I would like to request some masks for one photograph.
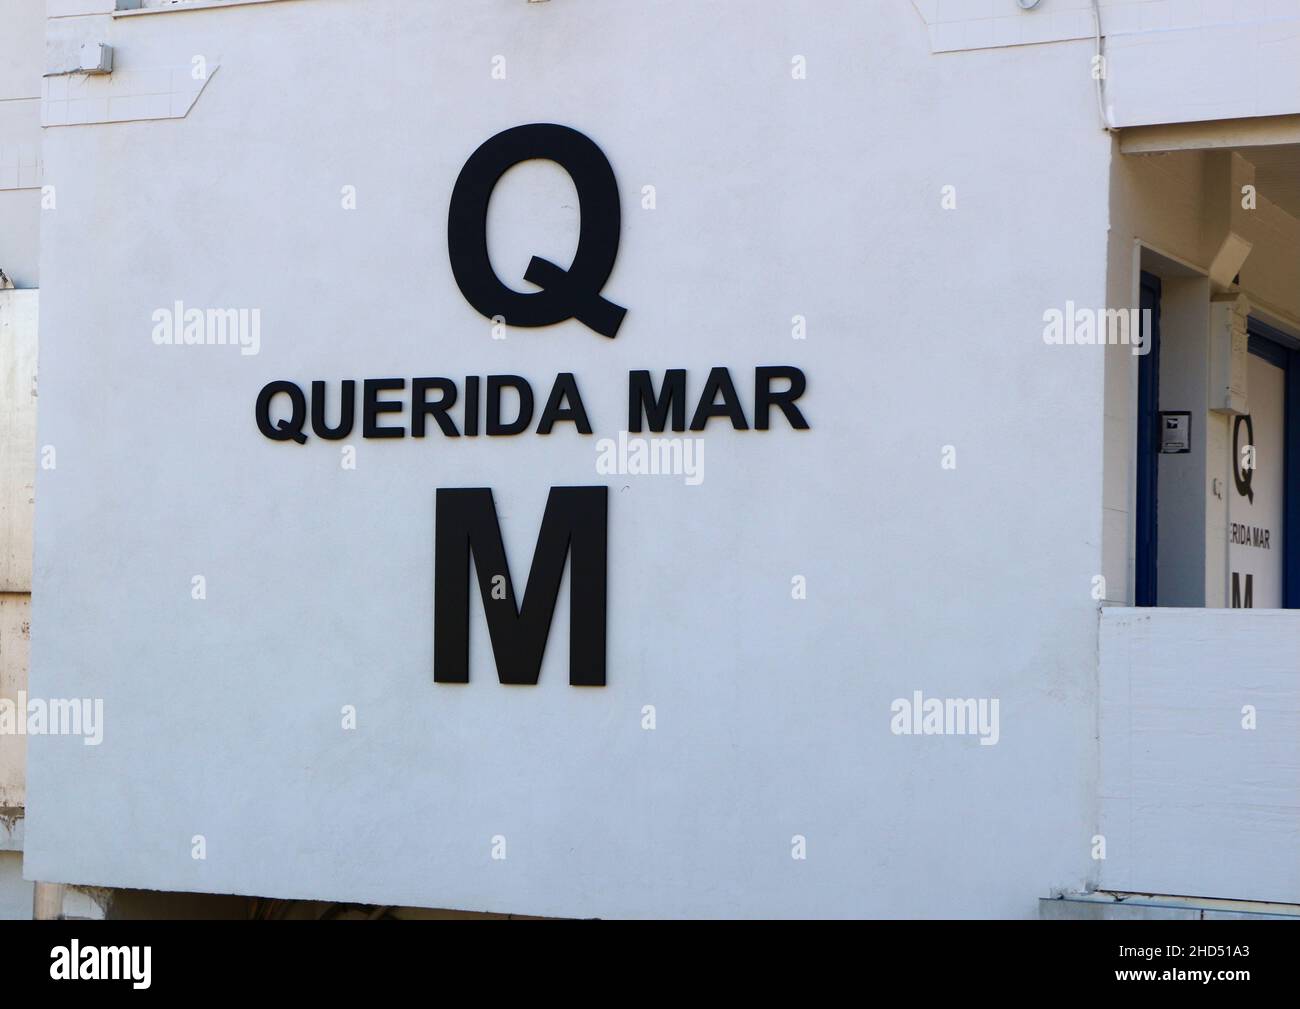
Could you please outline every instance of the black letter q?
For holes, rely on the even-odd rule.
[[[532,328],[547,326],[575,318],[603,336],[615,337],[627,310],[604,299],[600,292],[611,274],[618,249],[620,230],[620,205],[615,177],[606,156],[590,138],[566,126],[539,123],[514,127],[492,137],[473,153],[460,172],[452,193],[448,221],[448,247],[454,277],[467,302],[486,318],[503,317],[507,325]],[[514,165],[532,159],[552,160],[566,170],[573,180],[580,201],[580,235],[572,266],[567,270],[534,255],[523,277],[543,290],[523,294],[504,285],[492,268],[488,252],[486,230],[489,200],[500,178]]]

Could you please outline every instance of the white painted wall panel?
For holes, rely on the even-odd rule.
[[[37,366],[38,292],[25,290],[0,290],[0,592],[29,592],[31,588],[33,529],[36,458],[36,372]]]
[[[1300,900],[1300,712],[1300,612],[1276,610],[1192,610],[1115,608],[1102,611],[1100,659],[1102,833],[1106,839],[1106,859],[1101,864],[1101,884],[1111,890],[1289,902]],[[1255,709],[1255,729],[1243,728],[1245,706]]]
[[[1101,0],[1100,21],[1106,52],[1106,105],[1114,127],[1294,114],[1300,112],[1300,3],[1290,0],[1263,2],[1169,2],[1165,0]],[[914,0],[914,7],[925,23],[935,53],[1095,39],[1099,27],[1090,0],[1041,0],[1033,10],[1021,10],[1013,0]],[[1079,74],[1091,74],[1091,55],[1075,64]]]
[[[1165,123],[1294,114],[1300,111],[1300,15],[1284,19],[1186,30],[1108,36],[1108,99],[1113,112],[1113,125],[1120,127]]]
[[[138,65],[171,65],[177,54],[219,53],[222,65],[186,119],[47,130],[46,169],[60,180],[60,210],[44,219],[40,442],[58,445],[59,470],[40,474],[31,691],[40,696],[105,698],[105,741],[29,740],[28,874],[72,882],[570,915],[1036,915],[1039,896],[1088,882],[1095,821],[1095,575],[1101,571],[1102,352],[1043,344],[1046,307],[1104,303],[1109,138],[1097,127],[1089,80],[1053,46],[936,58],[910,6],[840,1],[753,5],[604,0],[600,4],[289,3],[117,19],[116,40]],[[253,426],[253,398],[267,380],[513,372],[541,384],[572,369],[601,435],[624,426],[628,369],[688,367],[695,389],[709,366],[785,362],[807,371],[810,432],[708,430],[706,481],[611,480],[609,687],[569,688],[564,601],[536,688],[500,687],[476,612],[467,687],[432,683],[433,500],[436,487],[493,486],[512,563],[526,565],[549,486],[598,483],[593,442],[570,433],[491,440],[359,442],[358,469],[341,471],[337,445],[272,445]],[[611,342],[573,323],[496,340],[454,286],[444,245],[448,195],[466,156],[496,131],[533,120],[570,123],[600,142],[621,184],[624,239],[607,291],[630,309],[623,331]],[[578,211],[554,172],[528,170],[491,220],[494,256],[510,264],[538,249],[564,255]],[[175,301],[262,308],[262,353],[154,346],[150,313]],[[1001,741],[892,735],[890,701],[919,689],[928,695],[1001,699]],[[358,731],[340,731],[341,705],[358,706]],[[792,315],[808,317],[808,340],[790,339]],[[357,186],[357,211],[340,210],[342,186]],[[791,600],[793,575],[808,577],[809,599]],[[642,186],[657,186],[658,210],[641,210]],[[808,838],[808,860],[791,859],[792,835]],[[508,860],[490,859],[495,834],[508,837]],[[942,186],[957,186],[958,210],[941,209]],[[658,729],[641,729],[643,705],[657,705]],[[207,577],[207,600],[190,598],[193,575]],[[807,57],[808,79],[791,79],[793,56]],[[193,835],[206,836],[207,859],[191,858]],[[507,57],[507,79],[490,77],[495,54]]]

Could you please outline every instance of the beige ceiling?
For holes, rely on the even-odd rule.
[[[1260,195],[1275,203],[1292,216],[1300,219],[1300,144],[1238,148],[1237,153],[1254,165],[1256,170],[1255,184]]]

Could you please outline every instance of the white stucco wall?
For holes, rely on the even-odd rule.
[[[924,24],[907,4],[487,3],[306,1],[87,21],[125,68],[183,67],[198,53],[221,65],[185,119],[48,128],[44,155],[60,204],[43,222],[40,443],[57,447],[58,468],[39,473],[31,692],[105,699],[103,745],[66,737],[29,739],[27,876],[76,883],[349,900],[556,915],[1037,915],[1036,898],[1089,881],[1096,820],[1096,609],[1090,582],[1101,570],[1103,356],[1093,348],[1045,346],[1041,318],[1049,306],[1105,304],[1109,138],[1098,129],[1084,42],[933,56]],[[597,140],[622,188],[622,250],[605,293],[630,309],[616,341],[572,323],[495,340],[453,284],[444,242],[449,191],[467,155],[497,131],[534,120],[568,123]],[[610,483],[609,686],[595,690],[567,686],[567,598],[563,596],[537,688],[499,686],[476,601],[468,686],[432,683],[433,498],[436,487],[492,486],[516,580],[523,578],[549,486]],[[335,444],[273,445],[253,426],[253,399],[266,381],[519,373],[543,391],[564,370],[575,372],[597,434],[387,442],[357,439],[358,469],[342,471]],[[705,482],[596,475],[594,441],[625,426],[627,370],[687,367],[695,391],[712,365],[730,365],[748,408],[753,366],[790,363],[806,371],[809,432],[708,430]],[[494,261],[516,274],[532,253],[565,257],[577,231],[573,195],[554,166],[528,166],[502,183],[491,222]],[[175,302],[262,309],[261,354],[151,343],[151,312]],[[891,734],[891,700],[924,695],[1000,700],[1000,740]],[[807,837],[807,860],[791,859],[791,836]],[[641,210],[642,186],[657,187],[657,210]],[[808,339],[791,340],[793,315],[807,317]],[[340,707],[351,704],[359,728],[340,730]],[[339,209],[344,185],[356,186],[357,210]],[[642,730],[642,706],[656,705],[657,729]],[[807,80],[791,79],[793,56],[807,58]],[[807,600],[791,599],[793,576],[807,578]],[[508,858],[490,858],[493,836],[506,837]],[[206,577],[207,599],[191,599],[193,576]]]

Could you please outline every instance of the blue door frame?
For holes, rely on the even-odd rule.
[[[1134,601],[1135,606],[1157,606],[1157,519],[1159,443],[1159,416],[1160,303],[1161,283],[1157,276],[1142,272],[1140,286],[1142,318],[1151,320],[1150,332],[1143,335],[1149,349],[1139,359],[1137,433],[1136,528]]]
[[[1284,370],[1285,379],[1285,418],[1283,535],[1283,607],[1300,609],[1300,350],[1295,339],[1252,317],[1248,322],[1249,352]]]

